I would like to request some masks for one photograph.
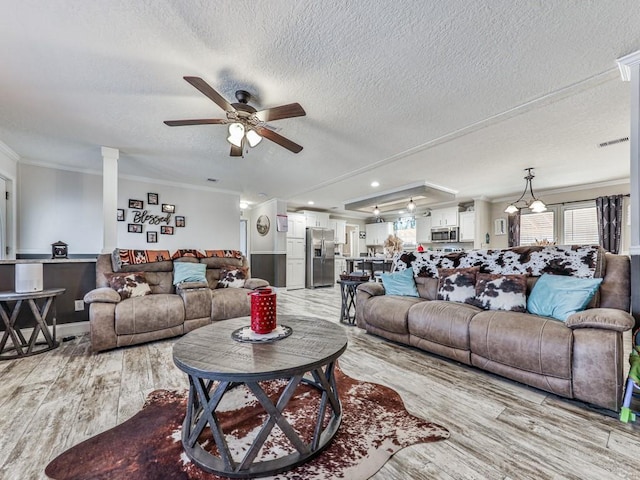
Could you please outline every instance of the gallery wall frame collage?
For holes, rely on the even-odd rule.
[[[117,209],[117,221],[122,222],[127,221],[127,215],[131,216],[127,225],[127,232],[135,234],[143,234],[145,229],[144,226],[147,225],[146,236],[147,243],[158,243],[158,234],[163,235],[175,235],[175,228],[182,228],[186,227],[186,217],[181,215],[173,216],[176,212],[176,204],[160,203],[159,193],[147,193],[146,206],[144,200],[136,199],[128,199],[128,209]],[[150,230],[147,228],[159,226],[159,230]],[[156,208],[160,208],[160,212],[155,212]],[[173,219],[173,225],[170,224]]]

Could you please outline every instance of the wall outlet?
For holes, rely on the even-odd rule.
[[[85,306],[84,301],[82,300],[76,300],[75,299],[74,304],[75,311],[83,311]]]

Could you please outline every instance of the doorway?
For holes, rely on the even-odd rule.
[[[346,242],[343,250],[343,254],[351,257],[355,257],[359,256],[359,226],[352,224],[346,224]]]
[[[7,231],[8,233],[7,224],[7,196],[6,181],[0,177],[0,259],[7,259]]]

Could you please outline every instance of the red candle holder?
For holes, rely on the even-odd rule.
[[[251,330],[257,334],[265,334],[269,333],[276,328],[276,293],[270,288],[261,288],[249,293],[251,297]]]

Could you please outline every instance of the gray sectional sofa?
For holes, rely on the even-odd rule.
[[[464,363],[567,398],[580,400],[597,406],[616,411],[620,409],[626,364],[623,354],[623,332],[634,327],[634,320],[630,313],[630,262],[627,256],[607,254],[597,247],[524,247],[502,250],[481,250],[443,255],[410,253],[406,252],[393,259],[397,269],[413,268],[419,297],[386,295],[383,285],[372,282],[360,285],[357,290],[356,317],[358,326],[375,335]],[[565,322],[528,313],[498,310],[485,310],[471,304],[437,300],[439,284],[436,271],[440,267],[478,267],[486,273],[527,273],[528,295],[542,273],[569,275],[576,274],[568,258],[581,248],[582,255],[590,251],[588,258],[579,256],[574,259],[578,268],[588,267],[587,275],[603,278],[596,295],[585,310],[570,315]]]
[[[247,278],[243,288],[216,288],[223,267],[234,266],[248,268],[246,258],[200,258],[184,257],[140,264],[120,265],[116,255],[102,254],[97,257],[96,272],[96,288],[85,295],[84,300],[89,306],[90,333],[92,349],[98,351],[147,342],[180,335],[215,321],[250,315],[250,299],[248,295],[253,289],[269,285],[263,279]],[[144,272],[152,294],[124,299],[109,285],[108,277],[115,272]],[[173,286],[173,262],[206,263],[206,282],[184,283]]]

